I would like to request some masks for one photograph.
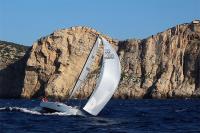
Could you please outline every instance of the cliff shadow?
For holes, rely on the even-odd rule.
[[[157,73],[154,78],[154,82],[152,84],[147,90],[143,97],[145,99],[147,99],[152,98],[152,94],[155,93],[155,92],[157,88],[156,83],[157,85],[158,80],[160,79],[162,75],[166,70],[166,69],[162,64],[161,62],[158,66],[159,66],[157,70]]]
[[[19,98],[21,95],[22,90],[24,83],[25,72],[25,68],[28,57],[29,49],[24,56],[20,59],[11,64],[10,64],[5,68],[0,70],[0,98]]]

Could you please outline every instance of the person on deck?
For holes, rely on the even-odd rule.
[[[48,102],[48,99],[45,97],[43,97],[42,100],[44,102]]]

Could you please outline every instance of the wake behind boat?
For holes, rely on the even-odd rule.
[[[111,98],[118,86],[119,80],[120,82],[121,69],[120,62],[118,56],[116,52],[109,43],[108,41],[107,41],[103,38],[97,37],[97,39],[90,52],[88,57],[78,78],[73,88],[71,93],[70,98],[72,98],[77,90],[81,88],[81,86],[86,79],[88,74],[90,71],[91,64],[92,64],[95,58],[98,49],[100,44],[103,44],[104,51],[103,54],[103,60],[100,75],[95,89],[94,90],[85,106],[84,105],[83,109],[90,114],[95,116],[99,114],[100,110],[101,111]],[[48,111],[67,112],[81,111],[76,108],[71,106],[69,106],[63,103],[57,102],[51,102],[44,100],[40,103],[41,107]]]

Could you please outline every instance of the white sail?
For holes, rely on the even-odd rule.
[[[99,81],[94,91],[86,104],[83,109],[89,113],[93,115],[97,115],[100,112],[110,99],[114,93],[118,86],[119,80],[120,82],[121,69],[120,62],[118,56],[116,52],[107,41],[103,38],[102,38],[104,49],[103,62],[99,79]]]
[[[78,89],[80,89],[82,83],[83,83],[87,76],[90,70],[91,65],[95,58],[95,56],[97,52],[99,46],[101,42],[100,38],[98,37],[95,44],[94,44],[92,49],[84,66],[84,67],[81,72],[79,78],[76,83],[74,87],[74,88],[71,93],[70,98],[72,98],[75,93]]]

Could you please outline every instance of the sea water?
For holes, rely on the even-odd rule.
[[[81,114],[52,113],[41,113],[39,105],[40,101],[38,100],[0,99],[0,133],[38,133],[43,132],[54,133],[58,132],[59,133],[77,132],[84,133],[100,133],[104,132],[123,133],[145,133],[168,132],[188,133],[195,132],[200,132],[200,99],[181,99],[155,100],[151,99],[139,100],[111,100],[98,116],[92,116],[83,111]],[[75,100],[70,102],[69,104],[76,105],[84,105],[86,101]]]

